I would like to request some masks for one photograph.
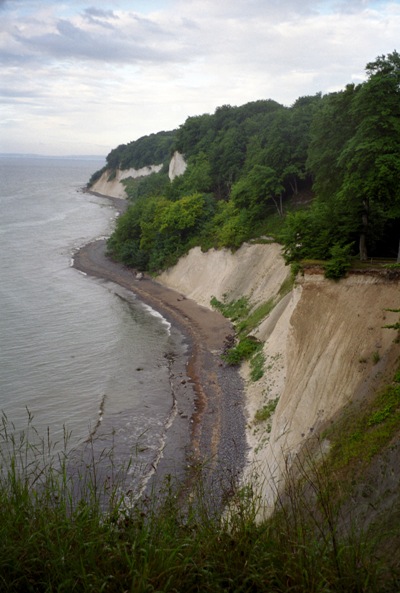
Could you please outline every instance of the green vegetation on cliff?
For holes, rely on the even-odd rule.
[[[285,257],[288,262],[304,259],[333,260],[331,277],[340,276],[346,269],[349,258],[357,256],[362,260],[372,257],[397,258],[400,233],[400,57],[395,51],[368,64],[366,81],[358,85],[349,84],[343,91],[299,98],[291,107],[285,107],[271,100],[261,100],[238,107],[225,105],[216,109],[215,113],[191,117],[176,131],[152,135],[114,149],[107,158],[108,169],[163,162],[175,149],[183,153],[188,165],[185,173],[170,183],[165,170],[148,178],[125,182],[132,206],[120,220],[108,246],[114,257],[132,266],[156,271],[172,264],[192,246],[238,248],[244,241],[267,235],[283,243]]]
[[[292,108],[286,108],[273,101],[259,101],[239,107],[222,106],[214,114],[191,117],[176,131],[174,149],[184,154],[187,164],[186,172],[170,182],[165,173],[154,174],[147,178],[126,182],[126,190],[132,202],[130,209],[119,221],[116,230],[109,243],[110,252],[126,264],[154,271],[175,263],[180,256],[193,246],[200,244],[202,248],[221,247],[237,248],[247,239],[270,232],[276,225],[276,219],[282,218],[284,201],[290,196],[311,187],[311,179],[305,171],[307,140],[314,111],[322,99],[319,95],[298,100]],[[182,211],[187,211],[189,203],[196,209],[196,220],[189,219],[187,226]],[[149,240],[149,223],[151,219],[151,240]],[[169,224],[164,224],[167,216]]]
[[[107,168],[114,169],[118,168],[123,169],[133,168],[138,169],[154,164],[159,164],[164,163],[169,160],[175,139],[175,131],[166,132],[162,131],[155,134],[151,134],[140,138],[127,144],[123,144],[112,150],[106,158]]]
[[[110,180],[115,174],[116,169],[127,169],[131,168],[138,169],[156,164],[167,164],[170,158],[175,139],[175,131],[165,132],[163,131],[158,133],[142,137],[135,141],[120,145],[110,151],[106,158],[106,165],[101,169],[95,172],[90,179],[88,185],[90,187],[98,180],[105,171],[108,171]]]

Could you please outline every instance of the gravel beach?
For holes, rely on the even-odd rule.
[[[226,339],[234,332],[230,322],[219,313],[202,306],[146,276],[139,280],[133,270],[114,262],[105,255],[105,240],[97,240],[83,247],[74,256],[74,267],[88,275],[113,282],[133,292],[140,300],[160,313],[185,336],[188,347],[185,360],[170,358],[170,368],[171,386],[176,404],[176,413],[168,430],[165,445],[154,469],[154,474],[147,485],[147,489],[158,487],[168,475],[176,478],[189,489],[201,477],[214,506],[219,507],[244,469],[247,449],[245,428],[244,395],[243,383],[237,369],[226,365],[221,358]],[[113,200],[117,207],[119,201]]]

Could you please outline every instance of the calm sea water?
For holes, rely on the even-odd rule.
[[[49,427],[53,441],[62,440],[64,429],[72,433],[69,442],[71,447],[83,442],[99,426],[123,442],[125,451],[145,440],[141,449],[154,453],[159,449],[171,411],[172,403],[166,352],[183,352],[184,345],[161,317],[139,303],[134,296],[112,284],[87,277],[70,266],[74,250],[93,239],[110,233],[116,213],[107,199],[84,194],[81,190],[93,172],[102,166],[104,162],[64,159],[0,157],[0,408],[18,428],[26,426],[27,410],[34,416],[33,425],[44,434]]]

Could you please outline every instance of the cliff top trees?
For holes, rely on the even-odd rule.
[[[164,131],[152,134],[140,138],[127,144],[122,144],[110,151],[106,159],[108,169],[117,169],[115,168],[127,169],[132,168],[139,169],[146,166],[163,163],[169,159],[176,135],[176,130],[166,132]]]
[[[308,258],[328,259],[334,254],[359,253],[361,260],[373,255],[396,255],[400,226],[400,56],[396,51],[367,64],[367,81],[358,85],[350,84],[342,91],[330,94],[301,97],[289,108],[270,100],[253,102],[239,107],[223,105],[212,114],[191,117],[174,133],[160,133],[114,149],[107,158],[108,163],[126,164],[133,155],[140,155],[148,165],[168,150],[180,150],[188,163],[185,173],[170,184],[167,176],[150,179],[136,188],[132,196],[143,203],[135,212],[136,220],[129,215],[118,224],[114,237],[123,240],[137,255],[125,259],[130,263],[147,261],[152,270],[171,261],[171,256],[193,245],[239,247],[242,242],[258,235],[270,234],[272,224],[286,224],[281,236],[287,259]],[[290,201],[302,188],[314,197],[310,206],[299,211],[290,207]],[[199,213],[195,224],[191,224],[191,209]],[[112,242],[118,254],[131,252],[116,247],[119,240]],[[176,251],[168,236],[175,237]],[[155,148],[151,157],[149,152],[153,144]]]
[[[331,219],[341,229],[339,242],[343,245],[353,241],[357,244],[360,260],[366,260],[369,252],[381,240],[388,222],[400,217],[400,189],[398,181],[400,173],[400,56],[395,52],[386,56],[382,56],[367,65],[368,80],[359,86],[348,85],[344,91],[329,95],[323,99],[321,107],[316,113],[312,126],[312,133],[307,164],[315,179],[314,186],[318,202],[328,202]],[[337,232],[332,232],[331,236],[337,238]],[[327,252],[333,244],[327,243]],[[327,221],[321,221],[320,225],[325,226]]]
[[[362,85],[353,100],[351,107],[351,112],[356,122],[356,129],[344,148],[339,158],[339,164],[344,170],[343,182],[339,194],[341,199],[351,202],[361,218],[359,233],[359,247],[360,259],[366,260],[368,240],[373,238],[378,225],[384,224],[385,220],[400,216],[400,190],[398,181],[400,172],[400,56],[395,52],[386,57],[382,56],[367,66],[368,81]]]

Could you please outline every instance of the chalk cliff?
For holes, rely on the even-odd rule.
[[[125,185],[121,182],[125,179],[131,178],[135,179],[149,175],[161,171],[163,164],[154,164],[138,169],[133,168],[127,169],[118,169],[114,172],[108,169],[100,177],[93,185],[90,189],[94,192],[106,196],[121,198],[126,198]],[[169,177],[171,181],[185,172],[187,165],[183,156],[177,151],[175,151],[169,163]]]
[[[172,182],[176,177],[181,175],[185,172],[187,165],[184,158],[182,154],[177,151],[175,151],[171,159],[169,166],[169,177]]]
[[[149,175],[152,173],[159,172],[162,168],[162,164],[157,165],[152,165],[138,169],[133,168],[121,170],[122,169],[117,169],[114,176],[110,170],[106,170],[90,189],[92,191],[102,195],[119,198],[126,198],[125,186],[121,181],[130,177],[135,179]]]
[[[173,267],[160,275],[158,280],[208,307],[212,296],[234,300],[246,294],[252,304],[258,304],[274,297],[278,303],[253,334],[264,342],[265,374],[258,382],[250,382],[248,365],[242,368],[247,387],[247,401],[249,454],[248,477],[258,476],[266,514],[270,510],[285,473],[285,467],[310,437],[324,424],[332,420],[337,412],[357,397],[365,397],[385,370],[390,370],[397,356],[393,332],[382,327],[397,320],[398,315],[385,309],[398,306],[399,282],[382,275],[352,275],[338,282],[325,279],[321,273],[306,273],[298,277],[291,292],[280,299],[278,291],[289,273],[280,254],[280,248],[277,244],[263,245],[245,244],[234,254],[226,250],[203,252],[195,247]],[[262,422],[255,422],[255,413],[273,401],[277,402],[275,411],[270,418]]]

